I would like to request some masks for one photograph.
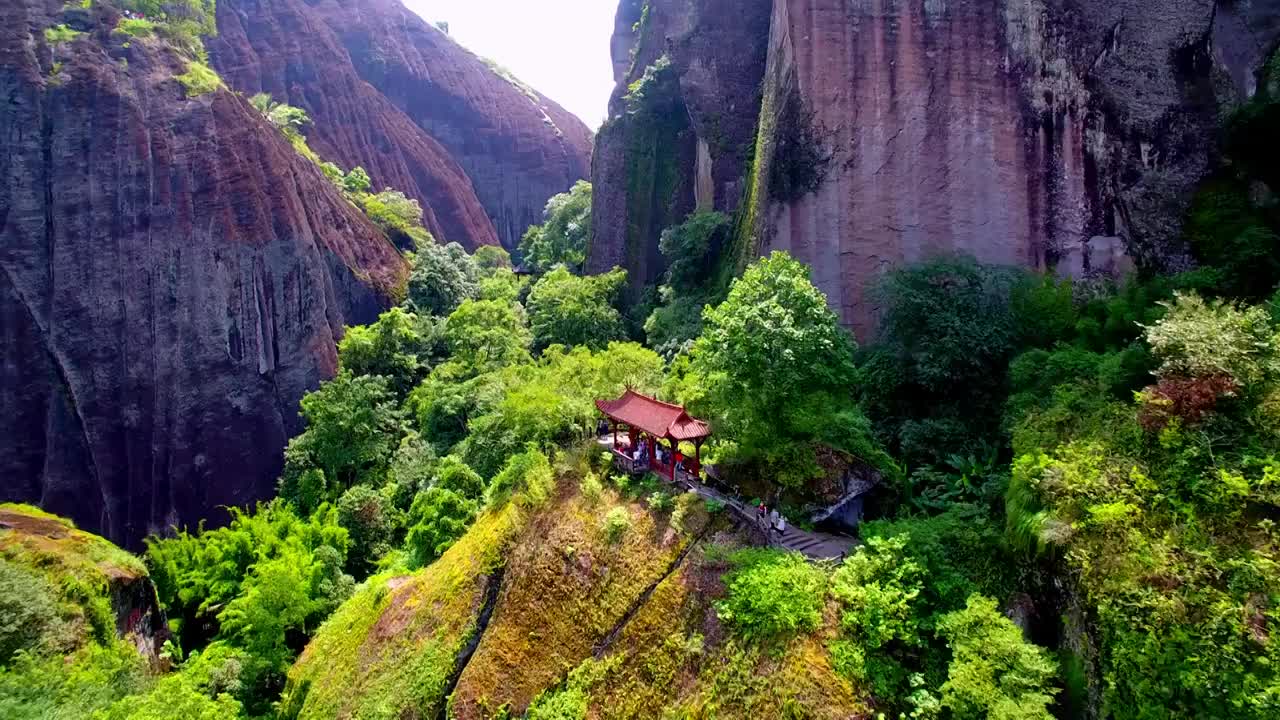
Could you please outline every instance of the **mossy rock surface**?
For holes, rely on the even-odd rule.
[[[377,576],[371,578],[323,624],[290,673],[282,704],[289,718],[435,718],[439,712],[458,654],[475,632],[489,576],[501,567],[505,549],[523,523],[522,510],[513,503],[502,510],[482,515],[465,535],[435,563],[410,575],[397,577]]]
[[[450,705],[452,717],[463,719],[489,718],[504,708],[520,716],[539,693],[561,681],[566,671],[602,650],[650,591],[667,576],[702,523],[695,520],[687,524],[689,533],[675,532],[666,513],[650,513],[641,502],[628,502],[608,489],[592,504],[575,491],[565,491],[532,520],[510,552],[506,576],[494,616],[476,653],[464,671]],[[611,542],[603,518],[620,508],[630,518],[626,528]]]
[[[154,590],[143,561],[99,536],[80,530],[70,521],[28,505],[0,504],[0,563],[4,563],[4,574],[13,585],[7,592],[20,588],[30,602],[54,610],[42,629],[34,629],[20,645],[33,645],[27,649],[69,653],[95,642],[105,645],[120,637],[128,637],[144,655],[154,657],[163,628]]]
[[[539,511],[512,506],[483,516],[438,562],[409,576],[373,578],[326,622],[292,670],[283,704],[285,718],[451,718],[538,717],[538,707],[567,692],[586,704],[586,718],[677,717],[755,718],[759,717],[868,718],[865,694],[835,673],[827,644],[835,634],[835,611],[830,607],[819,630],[768,647],[743,642],[719,622],[714,604],[726,593],[721,578],[728,568],[722,548],[707,554],[708,546],[743,542],[723,516],[708,516],[700,502],[675,528],[669,515],[608,489],[595,502],[581,496],[574,482],[563,481],[557,495]],[[629,515],[629,526],[614,539],[605,530],[604,517],[619,507]]]

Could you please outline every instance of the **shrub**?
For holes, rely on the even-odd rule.
[[[113,33],[119,33],[134,38],[144,38],[151,37],[154,33],[155,25],[152,21],[141,18],[126,18],[122,17],[115,28],[113,29]]]
[[[365,169],[360,166],[356,166],[349,171],[342,179],[341,184],[342,189],[347,193],[351,195],[358,195],[369,192],[371,185],[371,180]]]
[[[184,88],[187,97],[192,98],[215,91],[225,86],[219,75],[207,65],[197,60],[188,60],[187,65],[187,72],[174,77]]]
[[[598,503],[602,496],[603,492],[603,486],[598,475],[593,472],[587,472],[583,476],[580,482],[580,492],[590,505],[594,505]]]
[[[819,625],[827,587],[827,576],[823,571],[810,564],[799,554],[767,550],[751,549],[736,552],[729,558],[733,568],[724,578],[728,591],[728,597],[716,605],[718,616],[748,641],[781,641],[797,633],[812,631]]]
[[[547,456],[531,443],[523,452],[510,456],[502,470],[491,481],[488,493],[488,502],[491,507],[499,507],[513,498],[525,506],[539,506],[548,499],[554,484],[554,476]]]
[[[1276,332],[1271,326],[1269,313],[1262,307],[1240,308],[1224,301],[1206,301],[1196,295],[1178,294],[1172,303],[1161,303],[1169,312],[1154,324],[1145,326],[1147,340],[1160,364],[1156,374],[1193,378],[1219,376],[1227,378],[1242,388],[1260,386],[1280,374],[1280,356],[1276,351]]]
[[[0,668],[7,666],[15,653],[24,650],[40,653],[61,649],[63,631],[54,588],[41,576],[0,557]]]
[[[55,46],[70,42],[85,33],[73,29],[64,24],[60,24],[52,27],[45,28],[44,33],[45,42],[50,45]]]
[[[650,509],[655,512],[666,512],[671,510],[674,505],[674,500],[670,494],[662,491],[655,491],[647,497],[647,504]]]
[[[670,519],[671,526],[683,534],[689,530],[685,525],[696,508],[701,498],[697,492],[691,490],[679,495],[674,501],[674,507]]]
[[[947,641],[953,655],[948,670],[948,678],[941,688],[941,704],[951,710],[956,720],[985,720],[992,717],[1013,720],[1053,720],[1048,708],[1058,690],[1051,686],[1058,669],[1046,651],[1023,640],[1021,630],[1000,613],[994,600],[978,595],[970,597],[965,608],[943,617],[938,624],[938,631]]]
[[[626,508],[622,506],[618,506],[611,509],[606,515],[602,524],[602,529],[607,540],[612,543],[620,540],[630,527],[631,523],[630,515]]]
[[[478,512],[477,503],[457,493],[441,488],[431,488],[417,496],[409,513],[410,528],[406,543],[409,554],[409,563],[411,568],[423,567],[431,563],[451,547],[466,531]]]
[[[387,188],[376,194],[362,194],[358,196],[359,205],[371,221],[376,225],[402,250],[415,251],[434,244],[434,241],[422,226],[423,211],[417,200],[409,198],[402,192]]]

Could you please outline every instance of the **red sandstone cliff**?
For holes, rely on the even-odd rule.
[[[1180,218],[1197,183],[1213,168],[1218,115],[1223,106],[1248,92],[1257,66],[1275,44],[1280,2],[1216,3],[1212,0],[1086,0],[1069,4],[1056,0],[775,0],[741,4],[748,19],[759,5],[771,6],[762,36],[743,37],[694,65],[680,59],[691,35],[698,37],[717,0],[653,0],[636,37],[615,39],[615,49],[636,52],[636,64],[620,82],[632,82],[664,51],[680,70],[680,100],[689,110],[694,144],[710,144],[727,117],[756,126],[753,164],[746,171],[735,263],[780,248],[811,264],[815,281],[847,323],[865,337],[873,330],[878,310],[865,292],[884,268],[942,253],[967,252],[985,261],[1049,268],[1075,275],[1118,272],[1132,263],[1155,269],[1175,269],[1189,262],[1179,239]],[[682,145],[673,150],[610,129],[631,124],[625,107],[617,103],[597,143],[594,178],[596,201],[622,196],[623,217],[605,215],[609,226],[629,228],[629,235],[597,224],[588,267],[598,269],[627,258],[648,257],[635,280],[657,280],[662,263],[652,249],[662,228],[648,220],[654,207],[670,208],[663,222],[688,210],[688,185],[705,188],[705,159],[688,161]],[[758,70],[764,92],[752,106],[697,106],[693,99],[709,83],[701,69],[734,61],[743,78]],[[634,157],[675,157],[681,184],[656,194],[633,183]],[[715,182],[715,208],[733,209],[731,179],[722,169]],[[631,33],[622,17],[634,13],[634,0],[622,1],[618,33]],[[764,44],[764,66],[752,62],[757,44]]]
[[[427,226],[441,241],[456,241],[469,248],[498,242],[512,249],[529,225],[539,223],[546,200],[588,175],[592,144],[591,133],[582,122],[552,101],[501,73],[402,6],[399,0],[220,0],[217,7],[219,36],[209,41],[211,60],[232,86],[248,95],[265,90],[280,100],[306,109],[314,121],[308,140],[321,155],[348,168],[360,164],[368,170],[376,187],[393,186],[420,200],[427,212]]]
[[[405,263],[388,241],[242,99],[223,89],[189,99],[175,77],[186,63],[160,40],[111,35],[116,13],[106,6],[64,9],[58,0],[23,0],[0,5],[0,139],[0,479],[0,499],[32,500],[116,541],[134,544],[149,530],[212,516],[217,506],[245,504],[271,495],[287,436],[299,430],[298,399],[336,369],[335,341],[344,325],[372,321],[405,279]],[[42,31],[61,22],[89,32],[52,48]]]

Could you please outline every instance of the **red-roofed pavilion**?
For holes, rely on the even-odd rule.
[[[700,471],[700,446],[711,433],[707,422],[691,417],[682,406],[661,401],[627,388],[622,396],[614,400],[596,400],[596,406],[611,421],[614,437],[614,451],[621,453],[623,448],[618,439],[618,425],[626,425],[629,430],[630,447],[634,448],[641,439],[640,435],[646,435],[655,442],[648,442],[647,453],[650,466],[658,468],[674,481],[676,466],[680,458],[678,443],[686,441],[694,443],[695,455],[691,472],[696,477]],[[665,441],[670,444],[671,460],[670,464],[659,463],[656,451],[656,441]]]

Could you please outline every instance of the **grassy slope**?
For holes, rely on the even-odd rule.
[[[282,707],[299,710],[299,718],[365,718],[434,717],[456,656],[474,630],[489,573],[501,564],[504,549],[522,524],[521,512],[513,503],[500,512],[483,515],[465,536],[430,567],[403,578],[373,577],[324,624],[291,671]]]
[[[437,563],[406,578],[372,580],[326,623],[291,673],[285,706],[301,707],[302,718],[436,718],[454,659],[474,631],[489,572],[505,561],[506,572],[493,616],[448,705],[451,718],[520,717],[538,695],[562,688],[570,671],[583,664],[604,667],[587,690],[589,718],[638,717],[746,718],[765,717],[852,718],[868,716],[862,696],[833,670],[826,642],[835,624],[833,612],[819,632],[794,639],[783,648],[744,646],[720,626],[713,604],[725,591],[719,579],[727,566],[704,556],[703,530],[712,522],[700,508],[685,525],[692,531],[683,535],[672,530],[667,513],[652,513],[640,503],[623,501],[608,489],[597,503],[588,502],[566,482],[550,505],[526,518],[515,508],[484,517]],[[616,543],[610,543],[601,528],[603,516],[618,503],[627,508],[632,525]],[[604,639],[638,603],[638,609],[603,653],[603,664],[592,659]],[[665,574],[692,538],[695,545],[673,573]],[[722,531],[717,539],[734,541],[731,531]]]
[[[671,529],[666,515],[653,515],[638,503],[623,503],[631,518],[630,528],[615,542],[610,543],[601,526],[604,515],[621,501],[608,489],[594,505],[577,493],[565,492],[535,519],[511,554],[506,579],[494,617],[478,649],[461,678],[451,704],[452,717],[467,719],[491,717],[505,706],[514,714],[522,714],[537,693],[560,682],[566,672],[588,657],[650,587],[662,579],[690,538]],[[696,519],[688,525],[695,531],[700,524]]]
[[[605,663],[610,669],[588,691],[589,718],[603,720],[640,717],[727,718],[853,718],[870,716],[851,683],[835,674],[825,642],[834,632],[834,613],[829,613],[823,628],[813,634],[795,638],[783,647],[746,646],[729,635],[719,622],[713,605],[725,592],[719,577],[727,568],[695,550],[680,571],[664,581],[624,632]]]

